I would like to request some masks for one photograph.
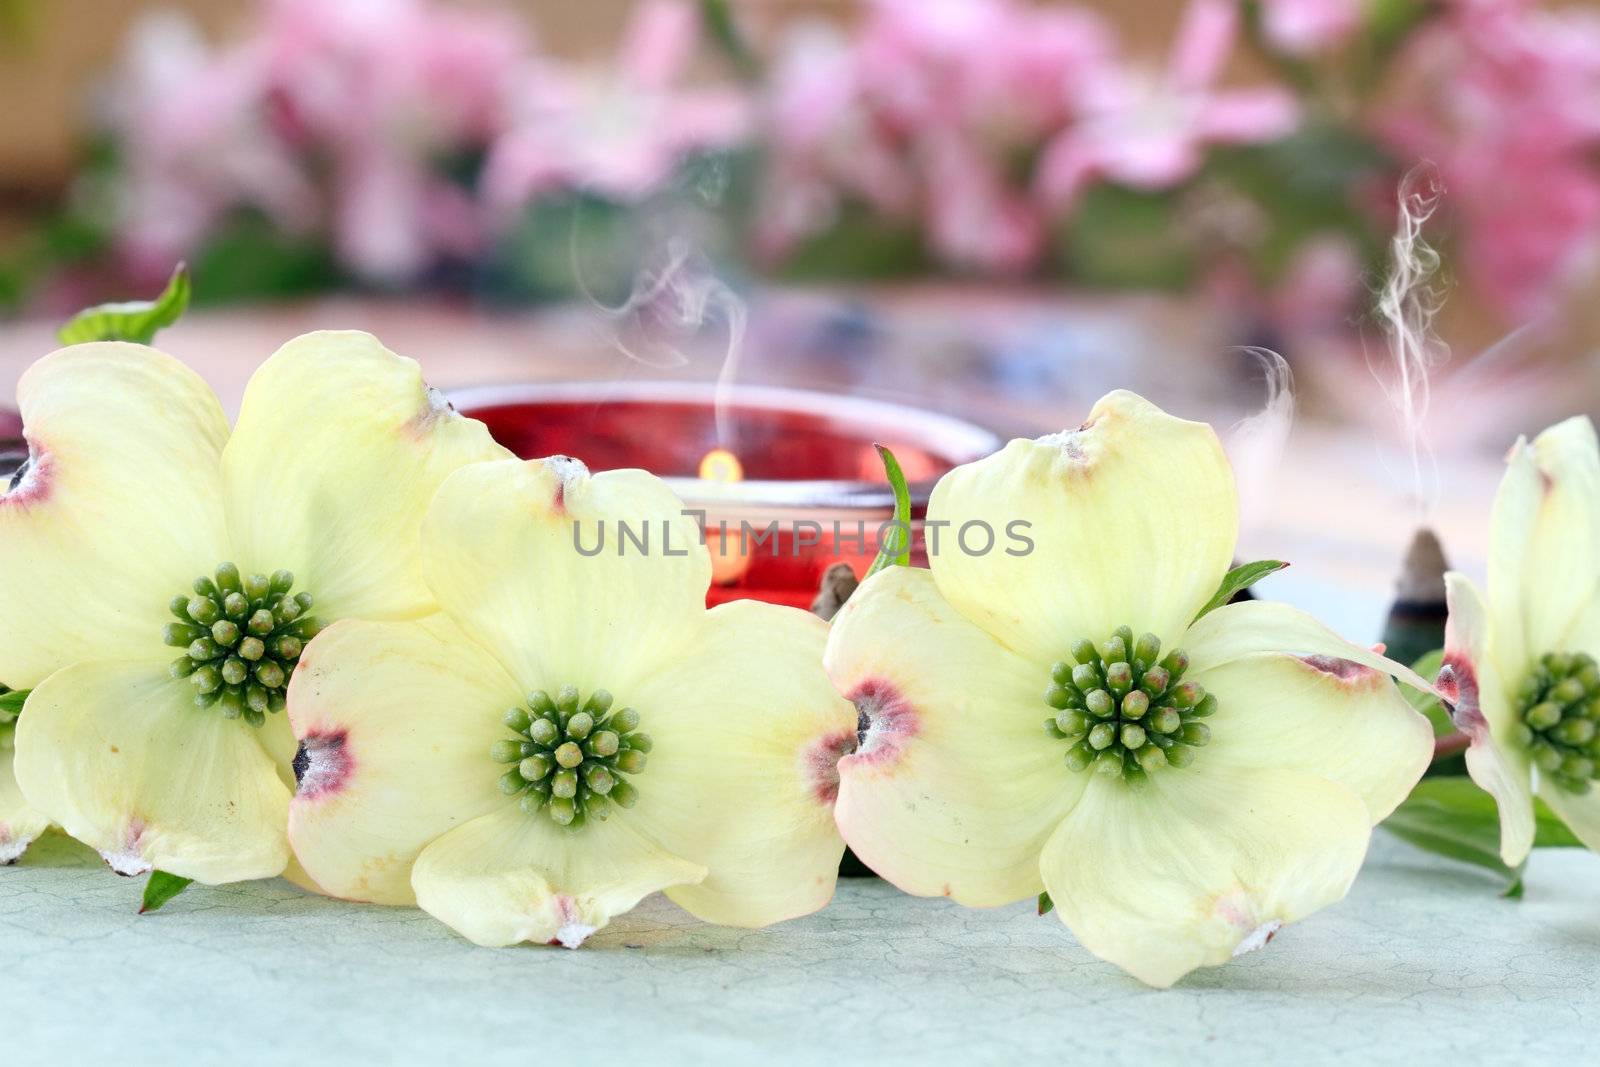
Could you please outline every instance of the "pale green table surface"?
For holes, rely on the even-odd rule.
[[[1082,950],[1054,917],[1038,918],[1029,904],[982,911],[907,897],[876,880],[843,882],[834,903],[815,916],[753,933],[702,925],[656,896],[578,949],[477,949],[417,910],[348,905],[302,893],[282,881],[192,889],[155,916],[135,915],[140,883],[115,877],[84,849],[57,836],[44,840],[16,867],[0,869],[0,964],[8,1022],[0,1042],[0,1063],[521,1063],[525,1064],[987,1062],[1595,1063],[1600,1001],[1600,857],[1576,850],[1541,850],[1531,862],[1525,900],[1507,901],[1475,870],[1424,855],[1379,833],[1364,871],[1347,901],[1283,931],[1268,947],[1160,993],[1147,989]]]

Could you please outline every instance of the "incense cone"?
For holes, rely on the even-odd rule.
[[[850,564],[842,562],[831,565],[823,576],[817,596],[809,609],[825,621],[831,621],[858,586],[859,582]]]
[[[1410,664],[1443,646],[1447,611],[1444,576],[1448,566],[1441,544],[1431,529],[1424,527],[1417,530],[1406,553],[1396,585],[1396,594],[1385,624],[1383,635],[1387,655],[1398,662]]]
[[[830,621],[859,586],[859,582],[850,564],[841,562],[829,567],[822,578],[818,595],[811,605],[811,611],[826,621]],[[847,847],[840,861],[839,871],[840,877],[867,878],[876,877],[875,873],[857,858]]]

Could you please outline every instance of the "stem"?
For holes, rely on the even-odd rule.
[[[1470,745],[1470,738],[1464,733],[1457,732],[1436,738],[1434,746],[1433,762],[1435,762],[1463,753]]]

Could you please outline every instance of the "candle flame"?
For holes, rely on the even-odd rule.
[[[742,464],[732,452],[722,448],[714,448],[703,457],[699,464],[698,475],[703,480],[720,483],[732,483],[741,481],[743,477]]]

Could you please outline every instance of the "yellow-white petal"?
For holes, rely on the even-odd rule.
[[[684,653],[660,667],[635,691],[617,695],[640,712],[641,727],[655,742],[646,768],[631,780],[640,794],[635,808],[611,816],[634,823],[665,850],[707,868],[705,881],[667,889],[669,897],[699,918],[727,925],[760,926],[814,912],[831,898],[844,845],[833,819],[838,756],[855,742],[857,711],[834,691],[821,664],[829,627],[810,612],[741,600],[712,609],[686,643]]]
[[[1086,948],[1152,986],[1168,987],[1196,967],[1225,963],[1233,956],[1264,945],[1280,928],[1342,898],[1360,868],[1371,832],[1366,806],[1343,786],[1316,776],[1292,771],[1238,771],[1204,766],[1204,754],[1189,768],[1152,774],[1144,790],[1129,789],[1122,781],[1098,776],[1044,850],[1043,877],[1058,914]]]
[[[1298,770],[1336,781],[1358,795],[1366,805],[1373,825],[1388,816],[1405,798],[1432,760],[1434,739],[1431,723],[1402,697],[1395,683],[1384,673],[1348,661],[1319,656],[1303,657],[1282,653],[1258,653],[1238,658],[1220,667],[1189,675],[1218,699],[1218,712],[1206,721],[1212,733],[1210,744],[1199,752],[1196,761],[1237,768]]]
[[[168,602],[221,561],[226,542],[220,493],[219,458],[228,436],[227,421],[214,394],[197,375],[174,359],[145,346],[99,342],[61,350],[37,362],[22,376],[17,395],[31,449],[30,466],[15,488],[0,497],[0,681],[15,688],[32,688],[56,669],[89,656],[112,658],[162,656],[161,629],[170,619]]]
[[[1600,593],[1600,477],[1600,452],[1592,423],[1580,415],[1545,430],[1530,444],[1520,439],[1512,449],[1493,509],[1488,577],[1488,607],[1495,626],[1495,650],[1505,670],[1520,669],[1544,653],[1570,650],[1568,643],[1575,624]],[[1521,679],[1507,679],[1513,686]]]
[[[1434,692],[1432,683],[1419,677],[1411,668],[1345,640],[1306,613],[1285,604],[1261,601],[1246,601],[1221,607],[1200,618],[1183,636],[1180,643],[1189,656],[1191,674],[1211,671],[1246,656],[1266,652],[1282,652],[1342,660],[1376,670],[1425,692]]]
[[[600,687],[622,695],[678,650],[704,614],[704,598],[710,579],[710,558],[677,497],[657,478],[641,470],[612,471],[593,476],[578,461],[556,457],[547,460],[494,462],[464,468],[445,481],[428,512],[422,530],[425,572],[438,602],[474,639],[494,653],[523,688],[554,691],[569,683],[587,694]],[[647,543],[619,539],[619,525]],[[593,552],[603,533],[604,550]]]
[[[283,870],[289,857],[285,832],[289,794],[254,732],[243,720],[227,720],[215,709],[196,709],[190,683],[169,678],[161,664],[98,661],[75,664],[52,675],[34,689],[17,724],[16,776],[29,805],[99,852],[118,874],[138,874],[153,868],[212,884],[275,876]]]
[[[1453,572],[1446,575],[1448,614],[1443,664],[1437,688],[1452,709],[1452,721],[1471,741],[1464,757],[1470,777],[1495,798],[1500,819],[1502,860],[1509,866],[1521,865],[1531,850],[1535,834],[1530,762],[1526,752],[1513,738],[1514,717],[1506,682],[1491,642],[1499,636],[1477,591],[1466,577]]]
[[[297,587],[314,595],[318,618],[411,618],[434,610],[421,571],[417,531],[430,499],[445,477],[464,464],[507,457],[480,422],[459,415],[424,383],[417,363],[388,351],[369,333],[324,331],[305,335],[287,343],[255,372],[246,391],[237,426],[223,457],[228,519],[241,569],[266,573],[285,568],[294,573]]]
[[[514,800],[506,800],[503,808],[453,829],[424,848],[413,867],[412,879],[418,905],[477,945],[495,947],[527,941],[576,947],[611,918],[625,912],[650,893],[705,877],[705,868],[659,850],[623,817],[590,821],[576,833],[562,828],[546,817],[525,815]]]
[[[1045,663],[1062,658],[1079,637],[1104,642],[1120,624],[1157,635],[1169,646],[1216,591],[1231,562],[1237,531],[1237,499],[1233,477],[1216,434],[1209,426],[1172,417],[1135,394],[1119,391],[1102,398],[1080,429],[1035,440],[1014,440],[998,453],[950,472],[934,488],[927,515],[931,523],[946,523],[929,561],[941,593],[967,618],[1019,653]],[[985,525],[996,535],[993,549],[983,553]],[[1030,550],[1009,531],[1033,542]]]
[[[496,785],[505,768],[490,759],[493,742],[513,736],[501,720],[508,708],[522,705],[524,698],[495,660],[439,613],[417,621],[388,623],[349,620],[333,624],[306,647],[290,685],[288,714],[301,747],[299,784],[289,812],[289,840],[304,869],[321,888],[337,897],[389,904],[413,904],[410,869],[422,847],[448,830],[510,803]]]
[[[1032,664],[971,623],[942,597],[928,571],[892,566],[864,582],[834,620],[824,660],[832,683],[867,717],[861,748],[840,760],[836,819],[847,843],[873,870],[905,891],[924,896],[945,895],[970,906],[1000,905],[1039,893],[1038,857],[1048,837],[1084,789],[1088,774],[1071,772],[1063,763],[1067,746],[1044,732],[1050,664]]]
[[[33,841],[49,827],[49,819],[28,805],[16,782],[13,769],[14,747],[8,734],[0,734],[0,866],[15,862]]]

